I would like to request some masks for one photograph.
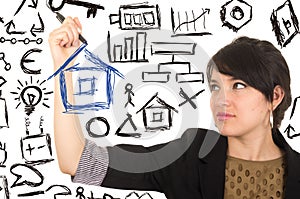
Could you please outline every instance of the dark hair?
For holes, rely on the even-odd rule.
[[[278,128],[280,125],[285,112],[291,103],[290,78],[289,68],[284,58],[279,50],[271,43],[264,40],[260,40],[243,36],[238,38],[218,51],[210,60],[207,67],[207,78],[210,83],[213,68],[216,69],[222,74],[229,75],[242,80],[249,85],[260,91],[265,96],[268,101],[272,102],[273,98],[273,93],[275,86],[279,85],[284,90],[285,96],[280,104],[273,112],[273,127]]]

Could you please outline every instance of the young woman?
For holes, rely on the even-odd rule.
[[[278,129],[286,111],[291,102],[290,80],[289,69],[281,53],[270,42],[244,37],[240,37],[217,52],[208,64],[207,75],[211,93],[211,108],[215,123],[221,135],[213,131],[202,129],[187,129],[181,138],[168,143],[147,147],[131,145],[120,145],[112,147],[100,147],[88,140],[83,138],[82,134],[76,126],[76,116],[62,113],[64,109],[60,102],[58,77],[56,78],[55,111],[55,140],[58,160],[61,171],[71,175],[74,182],[125,189],[162,191],[168,199],[185,198],[209,199],[226,198],[280,198],[295,199],[300,197],[300,155],[290,147],[281,134]],[[67,17],[62,26],[50,33],[49,42],[55,69],[62,65],[65,61],[79,46],[78,36],[81,30],[81,25],[77,18]],[[178,151],[182,152],[181,156],[165,165],[164,161]],[[204,147],[211,148],[204,156],[201,151]],[[72,89],[72,83],[68,83],[68,89]],[[209,143],[208,137],[216,141]]]

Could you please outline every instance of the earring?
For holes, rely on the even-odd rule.
[[[272,129],[273,127],[273,111],[270,111],[270,125]]]

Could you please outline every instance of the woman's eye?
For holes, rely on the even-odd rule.
[[[236,89],[242,89],[246,87],[246,84],[239,82],[235,83],[234,82],[233,88]]]
[[[210,85],[210,90],[212,91],[216,91],[220,89],[218,85],[214,84]]]

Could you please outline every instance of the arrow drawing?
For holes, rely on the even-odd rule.
[[[38,4],[38,0],[31,0],[32,2],[33,3],[27,6],[35,9],[36,9]],[[24,5],[26,1],[27,0],[23,0],[22,2],[15,13],[14,16],[17,15]]]
[[[287,133],[287,137],[291,139],[294,139],[292,138],[296,137],[300,136],[300,133],[296,133],[296,131],[294,127],[293,127],[290,123],[286,129],[285,129],[284,133]],[[290,121],[294,115],[296,109],[297,101],[300,97],[300,96],[299,96],[295,98],[293,102],[293,105],[290,117]]]
[[[295,129],[289,124],[287,128],[285,129],[284,133],[287,133],[287,137],[291,139],[294,139],[292,138],[296,137],[300,136],[300,133],[295,133]]]
[[[11,29],[15,29],[15,25],[12,19],[11,21],[6,24],[5,27],[7,27],[6,30],[7,34],[11,35],[12,34],[24,34],[27,32],[25,31],[14,31],[16,30],[12,31]]]
[[[292,118],[295,112],[296,104],[297,106],[297,101],[300,97],[300,95],[298,98],[297,96],[294,100],[292,109],[290,117],[290,120]]]
[[[40,33],[44,32],[45,27],[44,24],[44,23],[40,15],[40,13],[38,13],[39,20],[40,22],[40,26],[38,27],[36,27],[36,23],[35,25],[34,23],[30,31],[33,36],[36,37],[36,33]]]
[[[184,12],[184,14],[179,12],[175,12],[173,8],[171,8],[172,29],[174,34],[176,34],[173,36],[184,36],[182,35],[196,36],[211,35],[211,33],[204,31],[206,28],[205,24],[206,22],[206,15],[209,15],[211,9],[207,8],[201,10],[203,11],[198,15],[194,14],[194,10]],[[197,29],[201,28],[200,29],[200,30]]]

